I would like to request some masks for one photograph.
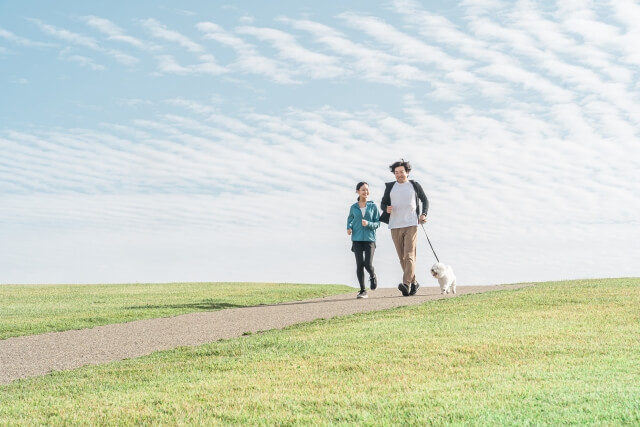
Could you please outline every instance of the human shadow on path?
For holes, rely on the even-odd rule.
[[[329,297],[311,300],[293,301],[286,301],[278,303],[268,303],[252,305],[246,305],[232,304],[227,302],[211,300],[204,300],[200,302],[177,304],[155,305],[145,305],[125,307],[129,310],[160,309],[166,308],[169,309],[193,309],[201,311],[215,311],[234,308],[243,309],[262,307],[319,304],[326,304],[343,302],[348,301],[361,301],[365,304],[367,300],[383,299],[414,298],[412,297],[405,297],[401,295],[386,295],[378,297],[372,294],[369,299],[358,299],[354,296],[351,296],[338,299],[329,299]],[[414,296],[424,298],[434,296],[430,294]]]
[[[235,308],[246,308],[246,305],[232,304],[227,302],[211,300],[204,300],[199,302],[179,304],[151,305],[151,304],[136,306],[130,306],[125,308],[128,310],[161,309],[195,309],[205,311],[214,311]]]
[[[393,296],[373,297],[363,299],[359,299],[355,297],[351,297],[339,299],[325,299],[306,301],[293,301],[280,303],[270,304],[262,304],[255,306],[250,307],[261,307],[278,306],[295,305],[318,304],[334,303],[348,301],[363,301],[379,299],[387,299],[391,298],[395,299],[400,298],[410,298],[400,295],[391,295]],[[423,297],[429,295],[417,295],[418,297],[422,296]]]

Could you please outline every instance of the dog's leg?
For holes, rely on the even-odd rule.
[[[455,294],[456,294],[456,280],[454,279],[451,285],[452,289],[452,293]]]

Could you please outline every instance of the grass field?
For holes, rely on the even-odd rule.
[[[140,358],[19,381],[0,387],[0,424],[93,425],[226,425],[230,424],[277,425],[640,425],[640,279],[606,279],[544,283],[524,289],[462,296],[415,306],[318,321],[192,348],[181,348]]]
[[[90,285],[14,285],[0,286],[0,339],[41,333],[85,328],[108,324],[127,322],[135,320],[173,316],[191,312],[216,310],[322,297],[354,291],[351,287],[340,285],[269,284],[261,283],[169,283],[164,284]]]

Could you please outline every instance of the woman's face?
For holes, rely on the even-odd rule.
[[[357,195],[358,194],[361,200],[365,200],[368,198],[369,194],[369,188],[367,184],[363,184],[357,191]]]

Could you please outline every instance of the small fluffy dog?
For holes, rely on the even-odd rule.
[[[438,262],[432,266],[431,271],[432,277],[437,278],[441,290],[441,294],[449,293],[450,289],[454,295],[456,292],[456,278],[451,267],[442,263]]]

